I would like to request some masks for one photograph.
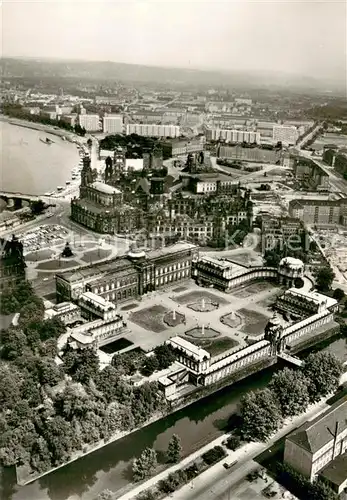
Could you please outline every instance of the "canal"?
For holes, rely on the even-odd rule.
[[[21,488],[17,486],[13,469],[2,470],[0,488],[0,500],[95,500],[98,494],[105,489],[116,491],[129,484],[131,477],[131,460],[139,455],[145,447],[154,447],[159,453],[159,460],[165,450],[172,435],[176,434],[180,436],[184,453],[188,454],[222,434],[230,415],[236,411],[242,395],[251,390],[264,388],[269,382],[274,372],[283,367],[283,364],[277,364],[234,385],[226,388],[171,415],[121,440],[107,446],[31,484]],[[335,337],[314,348],[331,352],[343,361],[347,361],[347,339]]]

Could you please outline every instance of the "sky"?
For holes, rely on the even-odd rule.
[[[220,69],[230,71],[275,71],[327,79],[342,82],[346,80],[347,37],[346,1],[280,0],[242,0],[238,1],[230,0],[156,0],[119,1],[115,0],[21,0],[2,0],[2,56],[95,60],[202,69]]]

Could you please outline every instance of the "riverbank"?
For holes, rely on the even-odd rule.
[[[16,118],[13,118],[6,115],[0,114],[0,121],[25,128],[36,130],[44,132],[60,137],[64,137],[70,142],[81,144],[83,144],[82,138],[72,132],[49,125],[38,123]]]
[[[211,395],[244,379],[276,364],[278,359],[275,355],[271,357],[254,362],[242,369],[215,383],[207,387],[199,387],[191,393],[181,399],[175,404],[165,413],[155,415],[147,422],[143,425],[130,431],[118,432],[106,442],[103,440],[91,445],[85,445],[83,449],[75,452],[69,461],[42,473],[31,473],[29,468],[24,466],[16,468],[17,483],[22,486],[29,484],[55,471],[106,446],[147,427],[152,424],[189,406]],[[296,353],[303,351],[335,335],[339,325],[333,324],[331,328],[307,339],[298,339],[297,343],[293,347],[292,351]]]
[[[315,417],[324,411],[328,406],[327,402],[332,395],[331,394],[319,402],[310,406],[305,413],[291,419],[287,419],[281,429],[266,443],[255,442],[247,443],[242,446],[235,451],[226,449],[227,455],[223,461],[230,463],[237,462],[232,470],[232,473],[243,464],[251,460],[257,455],[264,451],[275,442],[302,424],[307,420]],[[189,465],[201,456],[201,455],[215,446],[221,446],[225,440],[229,437],[229,434],[224,434],[213,441],[181,460],[180,463],[169,467],[157,475],[130,489],[125,493],[118,496],[117,491],[112,498],[122,500],[132,500],[141,493],[149,489],[154,487],[162,480],[166,479],[168,475],[181,469]],[[213,472],[224,467],[219,461],[204,471],[193,480],[196,486],[198,481],[203,482],[210,477],[213,477]],[[182,499],[187,498],[186,493],[190,492],[191,480],[169,496]],[[231,474],[230,470],[225,470],[227,475]],[[243,468],[242,473],[245,475]]]
[[[24,486],[29,484],[55,471],[64,467],[69,464],[121,439],[147,427],[152,424],[181,410],[227,387],[248,377],[273,365],[277,362],[276,357],[271,358],[254,363],[237,373],[230,376],[219,382],[208,387],[198,388],[199,394],[194,391],[194,398],[190,395],[182,400],[180,404],[175,405],[171,410],[164,414],[159,414],[155,415],[143,425],[128,431],[118,432],[111,437],[108,441],[101,440],[97,443],[93,445],[85,445],[83,449],[74,453],[70,460],[58,466],[41,473],[30,473],[30,469],[25,466],[15,467],[16,471],[17,484]]]
[[[79,148],[86,147],[83,140],[75,134],[67,133],[63,130],[56,130],[53,126],[34,123],[22,120],[0,115],[2,154],[1,162],[2,174],[2,191],[10,193],[20,193],[38,196],[70,197],[77,195],[80,182],[80,178],[76,175],[82,166],[79,152]],[[46,143],[45,138],[51,138],[51,142]]]

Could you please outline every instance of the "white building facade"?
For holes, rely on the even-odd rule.
[[[128,124],[126,127],[126,135],[135,134],[142,136],[155,137],[166,137],[175,138],[180,136],[180,127],[173,125],[167,125],[145,124]]]
[[[121,115],[105,115],[103,119],[103,131],[104,133],[113,134],[121,134],[123,131],[123,116]]]
[[[279,142],[279,141],[286,145],[295,145],[298,139],[299,135],[297,127],[293,126],[278,125],[274,125],[273,128],[273,138],[274,142]]]
[[[88,132],[92,132],[99,131],[100,129],[100,120],[99,115],[95,114],[80,114],[79,117],[79,125],[84,128]]]

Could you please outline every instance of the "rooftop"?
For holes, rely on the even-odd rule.
[[[91,292],[84,292],[79,298],[87,302],[92,302],[94,305],[99,307],[104,310],[113,309],[115,309],[115,305],[112,303],[106,300],[102,297]]]
[[[342,485],[347,479],[347,452],[342,455],[338,456],[320,472],[320,476],[326,479],[332,483],[338,486]]]
[[[172,245],[155,250],[152,250],[147,253],[147,258],[150,259],[154,259],[162,257],[183,251],[192,250],[198,248],[197,245],[182,241],[181,241]]]
[[[90,282],[94,276],[97,280],[103,275],[111,274],[120,270],[124,270],[128,268],[132,268],[133,270],[133,265],[130,260],[124,257],[118,257],[118,258],[106,261],[102,263],[94,265],[83,267],[77,270],[71,271],[67,271],[63,273],[57,274],[56,276],[70,282],[70,283],[77,282],[85,280]]]
[[[295,288],[291,288],[286,291],[285,291],[284,295],[295,295],[302,298],[307,299],[318,304],[321,304],[326,303],[326,307],[328,308],[333,306],[337,304],[337,300],[333,298],[317,292],[318,291],[306,291],[299,289]]]
[[[107,194],[119,194],[122,192],[121,191],[109,185],[99,181],[96,181],[92,183],[91,182],[90,187],[91,187],[102,193]]]
[[[338,423],[338,431],[340,435],[347,427],[347,396],[344,396],[327,410],[322,414],[318,416],[314,419],[305,423],[291,434],[287,439],[293,442],[302,448],[313,454],[321,449],[330,442],[333,441],[333,434]]]
[[[287,265],[294,268],[303,268],[304,266],[303,262],[299,259],[298,259],[291,257],[284,257],[280,262],[280,266],[285,266]]]
[[[178,348],[184,350],[187,354],[192,356],[199,361],[203,361],[205,358],[210,360],[210,353],[203,349],[195,345],[179,336],[175,336],[167,340],[174,346]]]

